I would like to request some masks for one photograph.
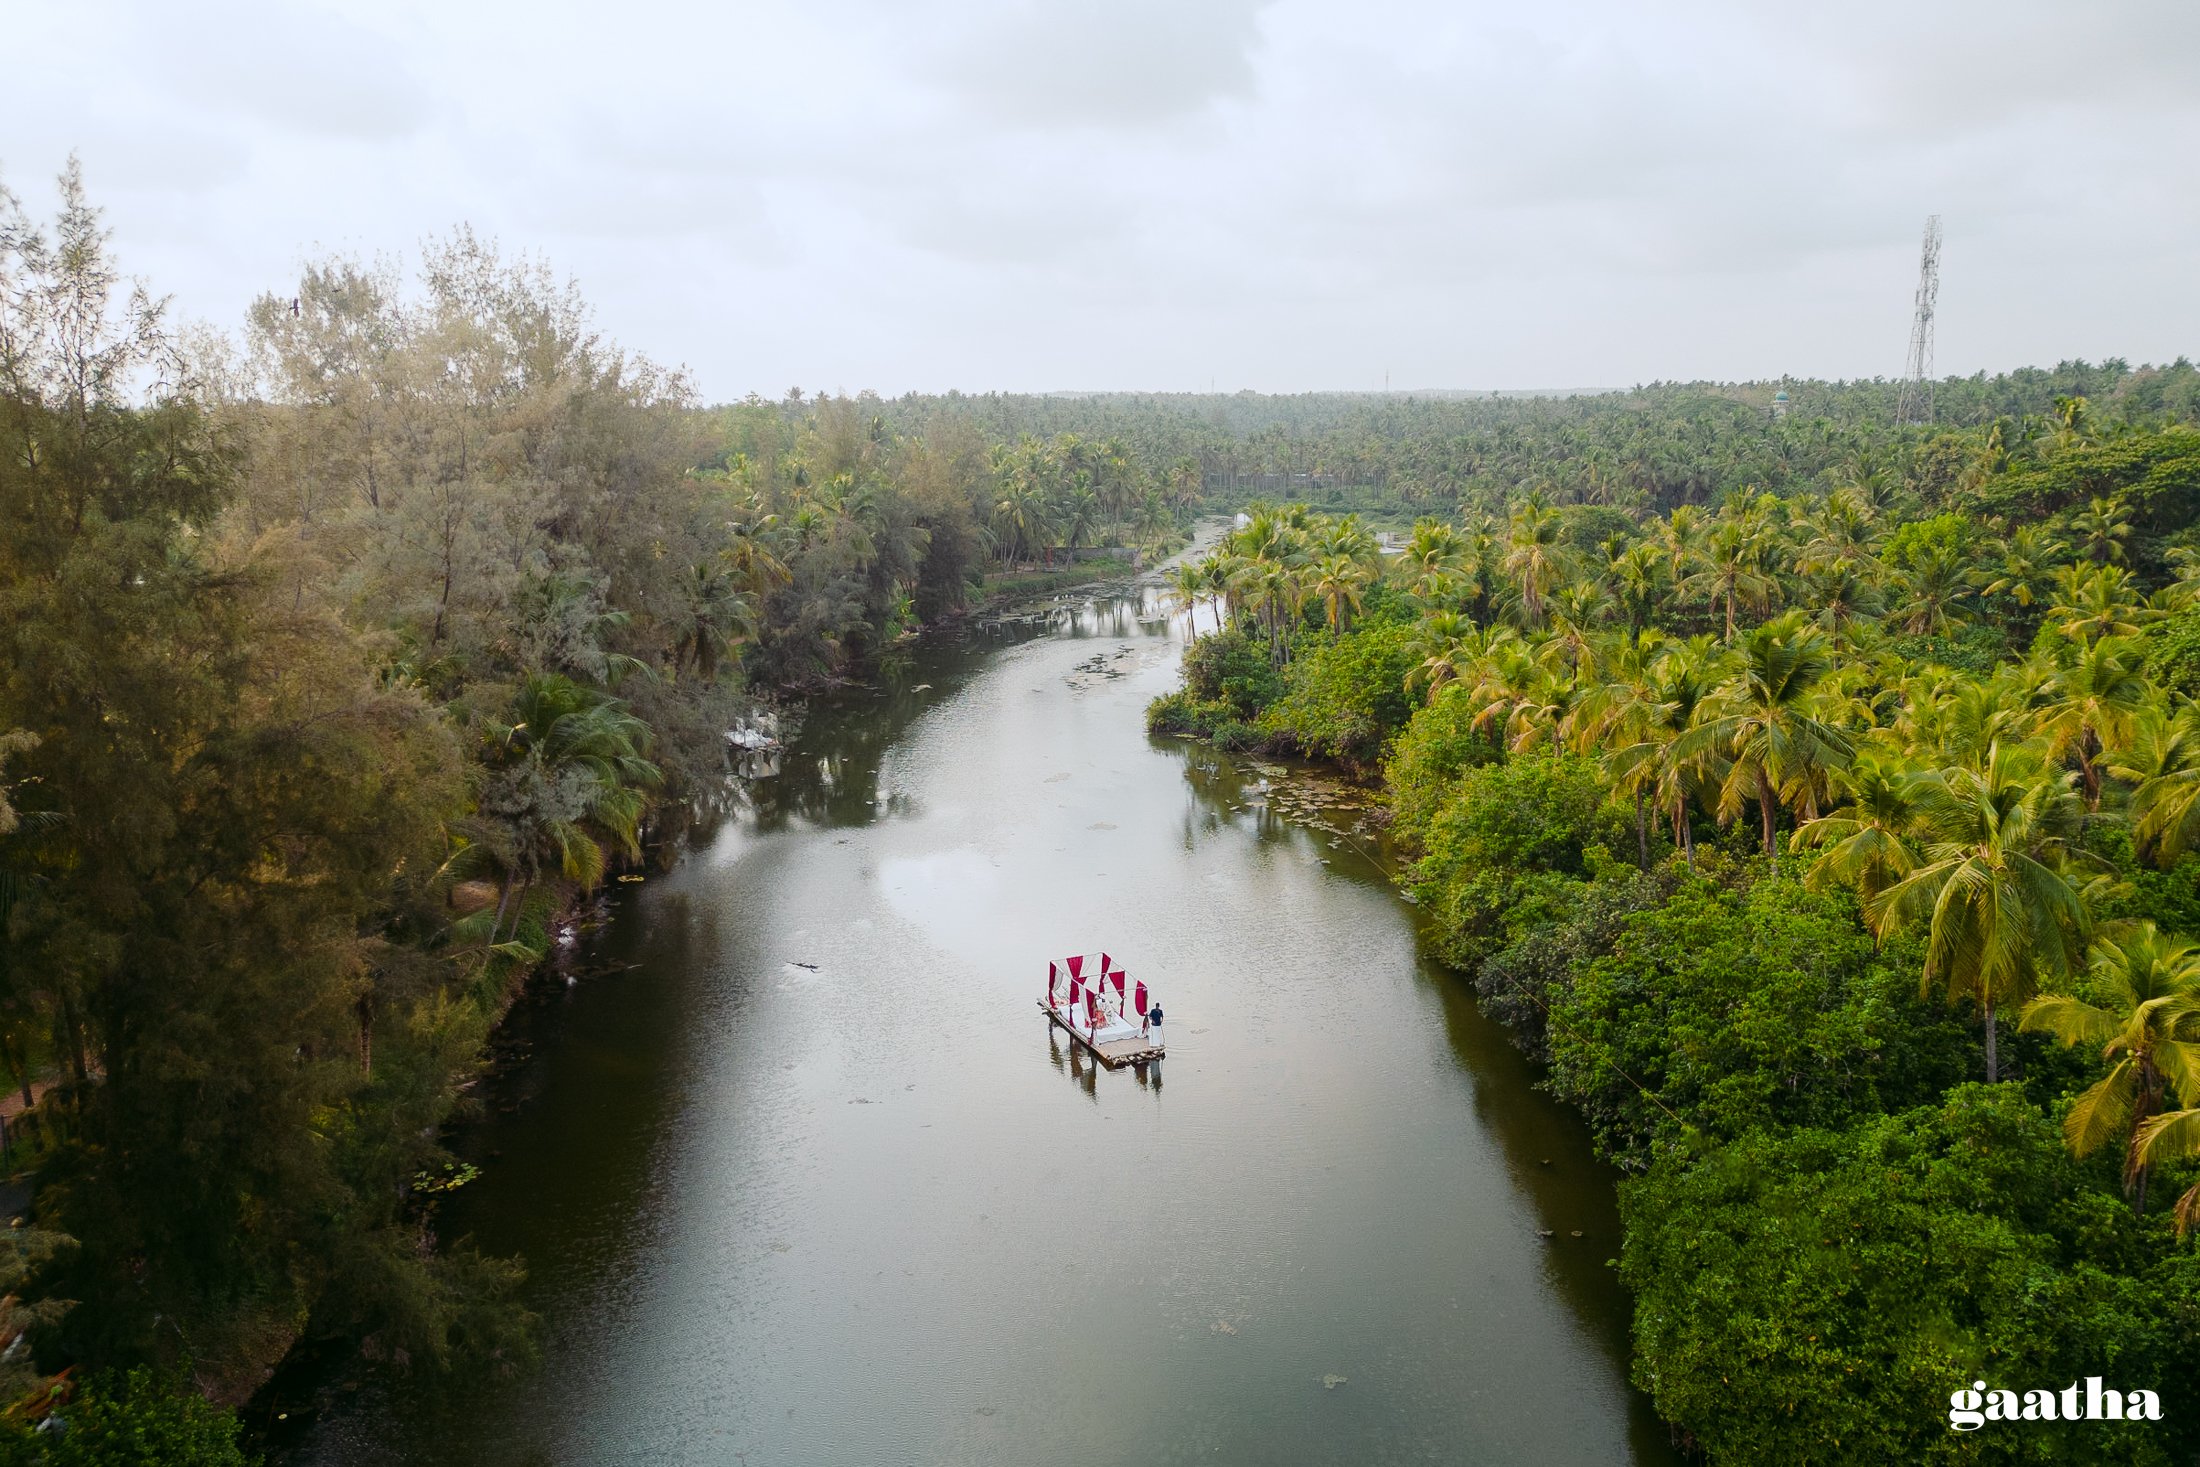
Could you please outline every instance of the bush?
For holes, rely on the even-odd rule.
[[[2146,629],[2150,642],[2150,673],[2167,687],[2188,697],[2200,696],[2200,607],[2191,607],[2172,614]]]
[[[1359,766],[1373,765],[1389,738],[1404,726],[1414,707],[1404,690],[1404,679],[1417,663],[1411,626],[1403,621],[1371,619],[1334,642],[1317,633],[1301,639],[1299,657],[1285,668],[1284,693],[1261,715],[1261,726],[1276,747]]]
[[[1636,1296],[1634,1377],[1664,1415],[1718,1464],[2010,1462],[2166,1463],[2185,1459],[2180,1427],[2031,1422],[1958,1436],[1946,1420],[1950,1392],[1982,1379],[1999,1388],[2056,1390],[2094,1374],[2120,1389],[2157,1391],[2166,1422],[2189,1422],[2200,1401],[2200,1273],[2188,1253],[2169,1253],[2164,1223],[2138,1219],[2066,1154],[2057,1127],[2013,1086],[1971,1085],[1950,1092],[1943,1105],[1880,1118],[1850,1131],[1751,1132],[1687,1165],[1672,1156],[1620,1190],[1626,1233],[1620,1274]]]
[[[1591,846],[1610,846],[1624,834],[1624,817],[1608,805],[1599,773],[1591,761],[1573,756],[1535,755],[1469,770],[1427,826],[1426,854],[1410,869],[1409,886],[1431,921],[1431,940],[1447,963],[1471,971],[1522,933],[1569,918],[1583,893]]]
[[[1442,688],[1429,703],[1414,712],[1395,741],[1384,771],[1393,818],[1392,835],[1408,852],[1422,851],[1428,824],[1451,793],[1462,772],[1495,762],[1501,755],[1494,737],[1473,727],[1474,706],[1465,686],[1455,683]]]
[[[1483,962],[1473,981],[1483,1013],[1505,1024],[1518,1046],[1538,1061],[1550,1060],[1546,1019],[1553,996],[1561,994],[1588,965],[1611,950],[1631,914],[1658,906],[1669,897],[1684,868],[1670,861],[1645,873],[1628,864],[1611,864],[1584,887],[1570,916],[1549,926],[1532,929]]]
[[[1183,654],[1184,692],[1197,702],[1226,702],[1238,720],[1250,721],[1284,693],[1283,674],[1275,667],[1265,644],[1234,625],[1194,641]]]
[[[1967,1023],[1920,998],[1914,953],[1880,954],[1856,918],[1853,900],[1808,892],[1795,878],[1764,875],[1735,889],[1691,875],[1664,905],[1625,916],[1611,951],[1591,961],[1551,995],[1550,1089],[1582,1108],[1608,1157],[1645,1165],[1653,1144],[1678,1145],[1685,1126],[1725,1138],[1765,1126],[1827,1126],[1932,1101],[1971,1070],[1978,1048]]]
[[[1949,636],[1923,635],[1898,635],[1888,639],[1888,649],[1908,662],[1937,664],[1982,676],[1990,674],[2010,650],[2009,638],[2000,626],[1982,620],[1964,627]]]
[[[1970,497],[1973,509],[2022,523],[2085,504],[2093,497],[2122,497],[2133,514],[2134,526],[2141,537],[2166,536],[2190,526],[2200,514],[2200,435],[2181,425],[2158,432],[2140,432],[2110,443],[2078,445],[2050,452],[2041,463],[2018,466],[1984,481]]]
[[[0,1467],[247,1467],[251,1461],[238,1446],[239,1423],[231,1412],[215,1407],[190,1390],[186,1382],[141,1369],[95,1376],[68,1405],[56,1411],[57,1425],[43,1432],[13,1426],[0,1441]]]

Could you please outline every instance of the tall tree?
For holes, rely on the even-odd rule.
[[[2037,997],[2024,1007],[2020,1029],[2044,1031],[2066,1045],[2097,1046],[2110,1072],[2076,1100],[2063,1124],[2072,1153],[2083,1156],[2114,1140],[2125,1147],[2125,1186],[2138,1212],[2145,1212],[2149,1165],[2138,1138],[2168,1097],[2185,1106],[2200,1104],[2200,947],[2188,940],[2168,938],[2149,921],[2096,941],[2090,965],[2091,988],[2098,1001],[2062,994]]]
[[[1982,769],[1950,769],[1922,775],[1916,797],[1918,865],[1866,904],[1866,917],[1882,936],[1917,926],[1927,933],[1923,982],[1979,1004],[1984,1023],[1986,1078],[1998,1080],[1997,1006],[2027,1000],[2043,976],[2060,977],[2077,966],[2091,934],[2086,905],[2066,874],[2084,811],[2071,774],[2054,769],[2042,749],[2030,744],[1995,744]]]
[[[1816,716],[1812,691],[1832,666],[1824,636],[1792,611],[1782,618],[1753,628],[1738,645],[1734,674],[1719,691],[1714,709],[1676,741],[1675,752],[1685,759],[1714,751],[1731,761],[1720,794],[1721,819],[1732,819],[1752,799],[1758,806],[1764,855],[1777,860],[1776,817],[1783,797],[1791,796],[1813,816],[1817,792],[1827,771],[1847,763],[1853,744],[1840,729]]]

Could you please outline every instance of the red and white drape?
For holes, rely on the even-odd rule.
[[[1087,957],[1079,955],[1049,962],[1047,1001],[1074,1017],[1082,1004],[1087,1027],[1097,1028],[1105,1016],[1104,1000],[1111,985],[1114,992],[1113,1012],[1126,1018],[1146,1016],[1152,1001],[1145,983],[1131,980],[1126,970],[1115,967],[1111,954],[1101,952],[1097,974],[1087,975]]]

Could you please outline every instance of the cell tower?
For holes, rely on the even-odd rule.
[[[1897,410],[1897,422],[1904,425],[1928,423],[1932,417],[1933,327],[1939,275],[1939,257],[1942,235],[1940,215],[1928,216],[1923,237],[1919,282],[1915,302],[1915,313],[1905,372]]]

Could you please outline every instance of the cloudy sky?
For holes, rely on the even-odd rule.
[[[1946,219],[1937,360],[1943,373],[2118,354],[2139,362],[2200,353],[2200,4],[1848,0],[1833,4],[1549,0],[1509,6],[1418,0],[845,0],[835,3],[314,0],[0,0],[21,66],[0,92],[0,179],[40,211],[70,150],[114,225],[123,261],[191,315],[226,325],[317,254],[402,254],[461,220],[578,278],[606,331],[626,346],[691,369],[709,398],[805,389],[1343,388],[1607,386],[1661,378],[1896,375],[1903,364],[1923,217]]]

